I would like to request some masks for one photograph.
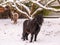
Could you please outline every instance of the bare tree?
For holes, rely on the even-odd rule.
[[[29,1],[27,1],[27,2],[31,1],[33,3],[37,4],[40,7],[38,9],[36,9],[36,11],[35,11],[31,14],[32,10],[30,8],[22,3],[21,2],[20,0],[18,1],[18,0],[13,0],[13,2],[12,2],[8,0],[8,1],[5,1],[2,3],[0,5],[5,5],[8,2],[10,3],[10,5],[12,5],[12,7],[15,7],[20,12],[24,14],[30,19],[32,19],[32,18],[34,14],[37,13],[37,11],[41,10],[46,9],[46,10],[56,11],[57,12],[57,11],[60,11],[60,9],[52,8],[52,7],[49,7],[49,4],[50,4],[56,1],[56,0],[48,0],[47,3],[45,3],[44,5],[40,3],[40,2],[42,2],[42,0],[40,0],[40,2],[36,0],[35,2],[34,0],[29,0]],[[19,6],[23,6],[27,10],[27,12],[23,11],[21,9],[18,8],[17,3]],[[60,1],[59,0],[57,0],[60,5]],[[46,0],[43,0],[43,1],[46,1]],[[13,4],[12,4],[13,3]],[[27,13],[28,12],[28,13]]]

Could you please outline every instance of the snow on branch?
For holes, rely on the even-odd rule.
[[[50,4],[55,1],[57,0],[51,0],[46,4],[44,5],[46,6]]]
[[[44,6],[38,2],[36,1],[32,1],[32,2],[37,4],[38,5],[42,8],[46,9],[47,10],[56,11],[60,11],[60,9],[57,9],[49,7]]]
[[[35,16],[33,15],[37,13],[37,11],[42,10],[42,8],[38,8],[31,16],[31,17]]]
[[[60,4],[60,0],[57,0],[59,4]]]
[[[28,7],[25,5],[21,3],[17,2],[16,3],[21,6],[22,6],[26,9],[30,16],[31,11],[30,11],[29,7]]]
[[[28,13],[21,10],[17,7],[16,2],[14,0],[13,2],[11,1],[7,1],[0,4],[1,6],[2,4],[2,6],[9,2],[13,7],[14,7],[20,12],[24,14],[30,19],[31,19],[33,18],[29,16],[30,13],[30,9],[26,6],[25,5],[20,3],[21,4],[17,3],[18,4],[24,7],[28,12],[29,14],[26,14]],[[14,5],[11,4],[11,2],[13,3]]]
[[[44,6],[38,2],[37,1],[33,1],[31,2],[35,3],[41,7],[45,9],[45,6]]]
[[[6,3],[14,3],[12,1],[6,0],[8,1],[3,1],[0,5],[1,6],[5,7]]]
[[[1,5],[3,5],[7,3],[8,2],[10,1],[7,1],[0,4]]]
[[[18,8],[15,2],[14,1],[14,5],[16,9],[20,12],[24,14],[30,19],[32,19],[32,17],[30,17],[27,13],[23,11]]]

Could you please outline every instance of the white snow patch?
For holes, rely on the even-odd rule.
[[[29,42],[30,38],[30,34],[29,36],[29,40],[28,41],[24,41],[21,39],[22,35],[23,27],[23,23],[25,19],[18,19],[18,23],[17,24],[13,24],[13,21],[12,23],[10,19],[0,19],[0,45],[60,45],[60,18],[58,18],[54,19],[56,18],[52,19],[46,18],[45,17],[44,22],[42,26],[41,30],[38,35],[37,40],[35,43],[34,41],[31,43]]]

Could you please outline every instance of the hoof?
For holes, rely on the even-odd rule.
[[[30,43],[32,42],[31,40]]]
[[[34,41],[36,41],[35,39]]]

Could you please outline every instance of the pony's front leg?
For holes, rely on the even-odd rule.
[[[25,33],[22,34],[22,39],[25,40]]]
[[[37,35],[38,34],[35,34],[35,38],[34,41],[36,41]]]
[[[33,38],[33,34],[31,34],[31,38],[30,42],[32,42]]]
[[[26,33],[26,40],[28,40],[28,35],[30,34]]]

